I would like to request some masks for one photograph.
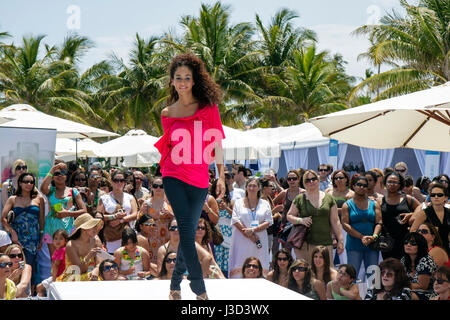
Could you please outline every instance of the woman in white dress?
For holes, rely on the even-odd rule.
[[[133,228],[137,217],[137,204],[135,198],[131,195],[123,191],[125,184],[125,174],[119,170],[113,173],[112,178],[112,183],[113,191],[101,197],[98,206],[98,213],[100,213],[105,225],[104,224],[103,234],[105,239],[107,251],[112,254],[121,246],[123,229],[127,227]]]
[[[258,179],[254,178],[250,178],[246,184],[246,193],[245,198],[236,200],[233,210],[231,223],[233,228],[232,235],[229,265],[229,278],[240,278],[242,275],[242,265],[247,258],[252,256],[257,258],[261,261],[264,277],[268,273],[270,260],[268,244],[268,239],[267,228],[273,224],[272,214],[270,204],[265,200],[261,199],[261,185]]]

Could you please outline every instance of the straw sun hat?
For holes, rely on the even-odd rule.
[[[75,228],[71,235],[71,236],[75,234],[79,229],[90,229],[97,226],[101,221],[102,220],[94,218],[88,213],[84,213],[76,218],[74,222]]]

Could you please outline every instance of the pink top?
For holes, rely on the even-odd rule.
[[[160,164],[162,177],[174,177],[196,187],[205,188],[209,187],[209,166],[214,160],[214,145],[216,140],[219,144],[225,137],[218,109],[216,105],[202,107],[202,109],[198,108],[194,115],[187,117],[167,117],[161,116],[164,134],[154,145],[161,152],[161,159]]]
[[[63,273],[65,269],[65,255],[66,247],[62,247],[62,248],[55,250],[55,251],[52,256],[52,261],[55,261],[60,260],[60,262],[57,273],[57,277]]]

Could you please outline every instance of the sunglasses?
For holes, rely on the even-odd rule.
[[[16,172],[18,170],[27,170],[27,165],[23,165],[25,166],[16,166],[16,170],[15,168]]]
[[[197,230],[204,230],[207,228],[204,226],[199,226],[198,225]]]
[[[395,169],[396,172],[404,172],[407,170],[405,169]]]
[[[85,181],[86,183],[87,179],[85,178],[77,178],[73,181],[77,182],[81,182]]]
[[[245,264],[245,268],[248,268],[259,269],[259,266],[255,264],[253,264],[247,263],[249,264]]]
[[[296,181],[299,179],[296,177],[289,177],[285,180],[290,181]]]
[[[305,183],[310,183],[318,180],[318,178],[316,177],[311,178],[305,179]]]
[[[289,261],[289,258],[286,257],[282,258],[284,257],[280,257],[276,259],[279,261]]]
[[[441,183],[445,183],[448,184],[449,182],[450,181],[443,179],[439,179],[441,180],[437,180]]]
[[[11,262],[2,262],[4,263],[0,263],[0,268],[6,268],[8,265],[8,267],[12,267],[13,263]]]
[[[123,179],[113,179],[112,181],[115,183],[123,183],[127,180]]]
[[[425,234],[423,235],[428,234],[429,234],[429,231],[426,229],[418,229],[417,232],[421,234]]]
[[[134,177],[135,181],[136,180],[144,181],[144,179],[140,177]]]
[[[96,179],[100,178],[100,175],[92,175],[88,178],[92,179]]]
[[[292,268],[292,271],[294,272],[298,271],[296,272],[305,272],[309,269],[307,268],[302,266],[299,266]]]
[[[154,227],[157,225],[151,222],[146,222],[142,224],[145,226],[150,226]]]
[[[178,226],[170,226],[168,230],[171,231],[177,231],[178,230]]]
[[[320,169],[317,171],[322,172],[328,172],[328,169]]]
[[[169,258],[164,262],[169,263],[176,263],[177,258]]]
[[[386,184],[395,185],[396,184],[400,184],[400,182],[394,181],[387,181]]]
[[[383,271],[381,272],[381,276],[386,276],[384,277],[390,278],[394,276],[394,273],[393,272]]]
[[[23,254],[21,253],[17,254],[9,254],[9,256],[12,260],[14,258],[18,258],[22,259],[23,258]]]
[[[116,264],[110,264],[112,265],[108,265],[104,266],[104,272],[110,272],[112,269],[117,270],[118,270],[118,265]]]
[[[334,180],[341,180],[346,179],[346,177],[340,176],[339,177],[335,177]]]
[[[54,172],[53,176],[63,176],[67,175],[67,171],[63,170],[55,172]]]
[[[366,188],[369,186],[367,184],[357,183],[354,185],[362,188]]]
[[[441,285],[446,282],[450,282],[449,281],[441,278],[435,278],[433,282],[436,282]]]
[[[152,184],[152,188],[154,189],[161,188],[159,189],[164,189],[164,188],[163,184]]]
[[[20,183],[27,184],[34,184],[34,180],[24,180]]]
[[[412,246],[417,246],[417,242],[415,240],[411,239],[412,240],[406,240],[404,241],[404,245],[407,245],[408,243]]]
[[[432,198],[436,197],[436,196],[440,198],[444,196],[444,193],[430,193],[430,198]]]

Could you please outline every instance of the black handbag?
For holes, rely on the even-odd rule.
[[[395,240],[387,231],[383,224],[382,229],[377,239],[368,246],[373,250],[384,252],[388,252],[392,251],[394,244]]]

